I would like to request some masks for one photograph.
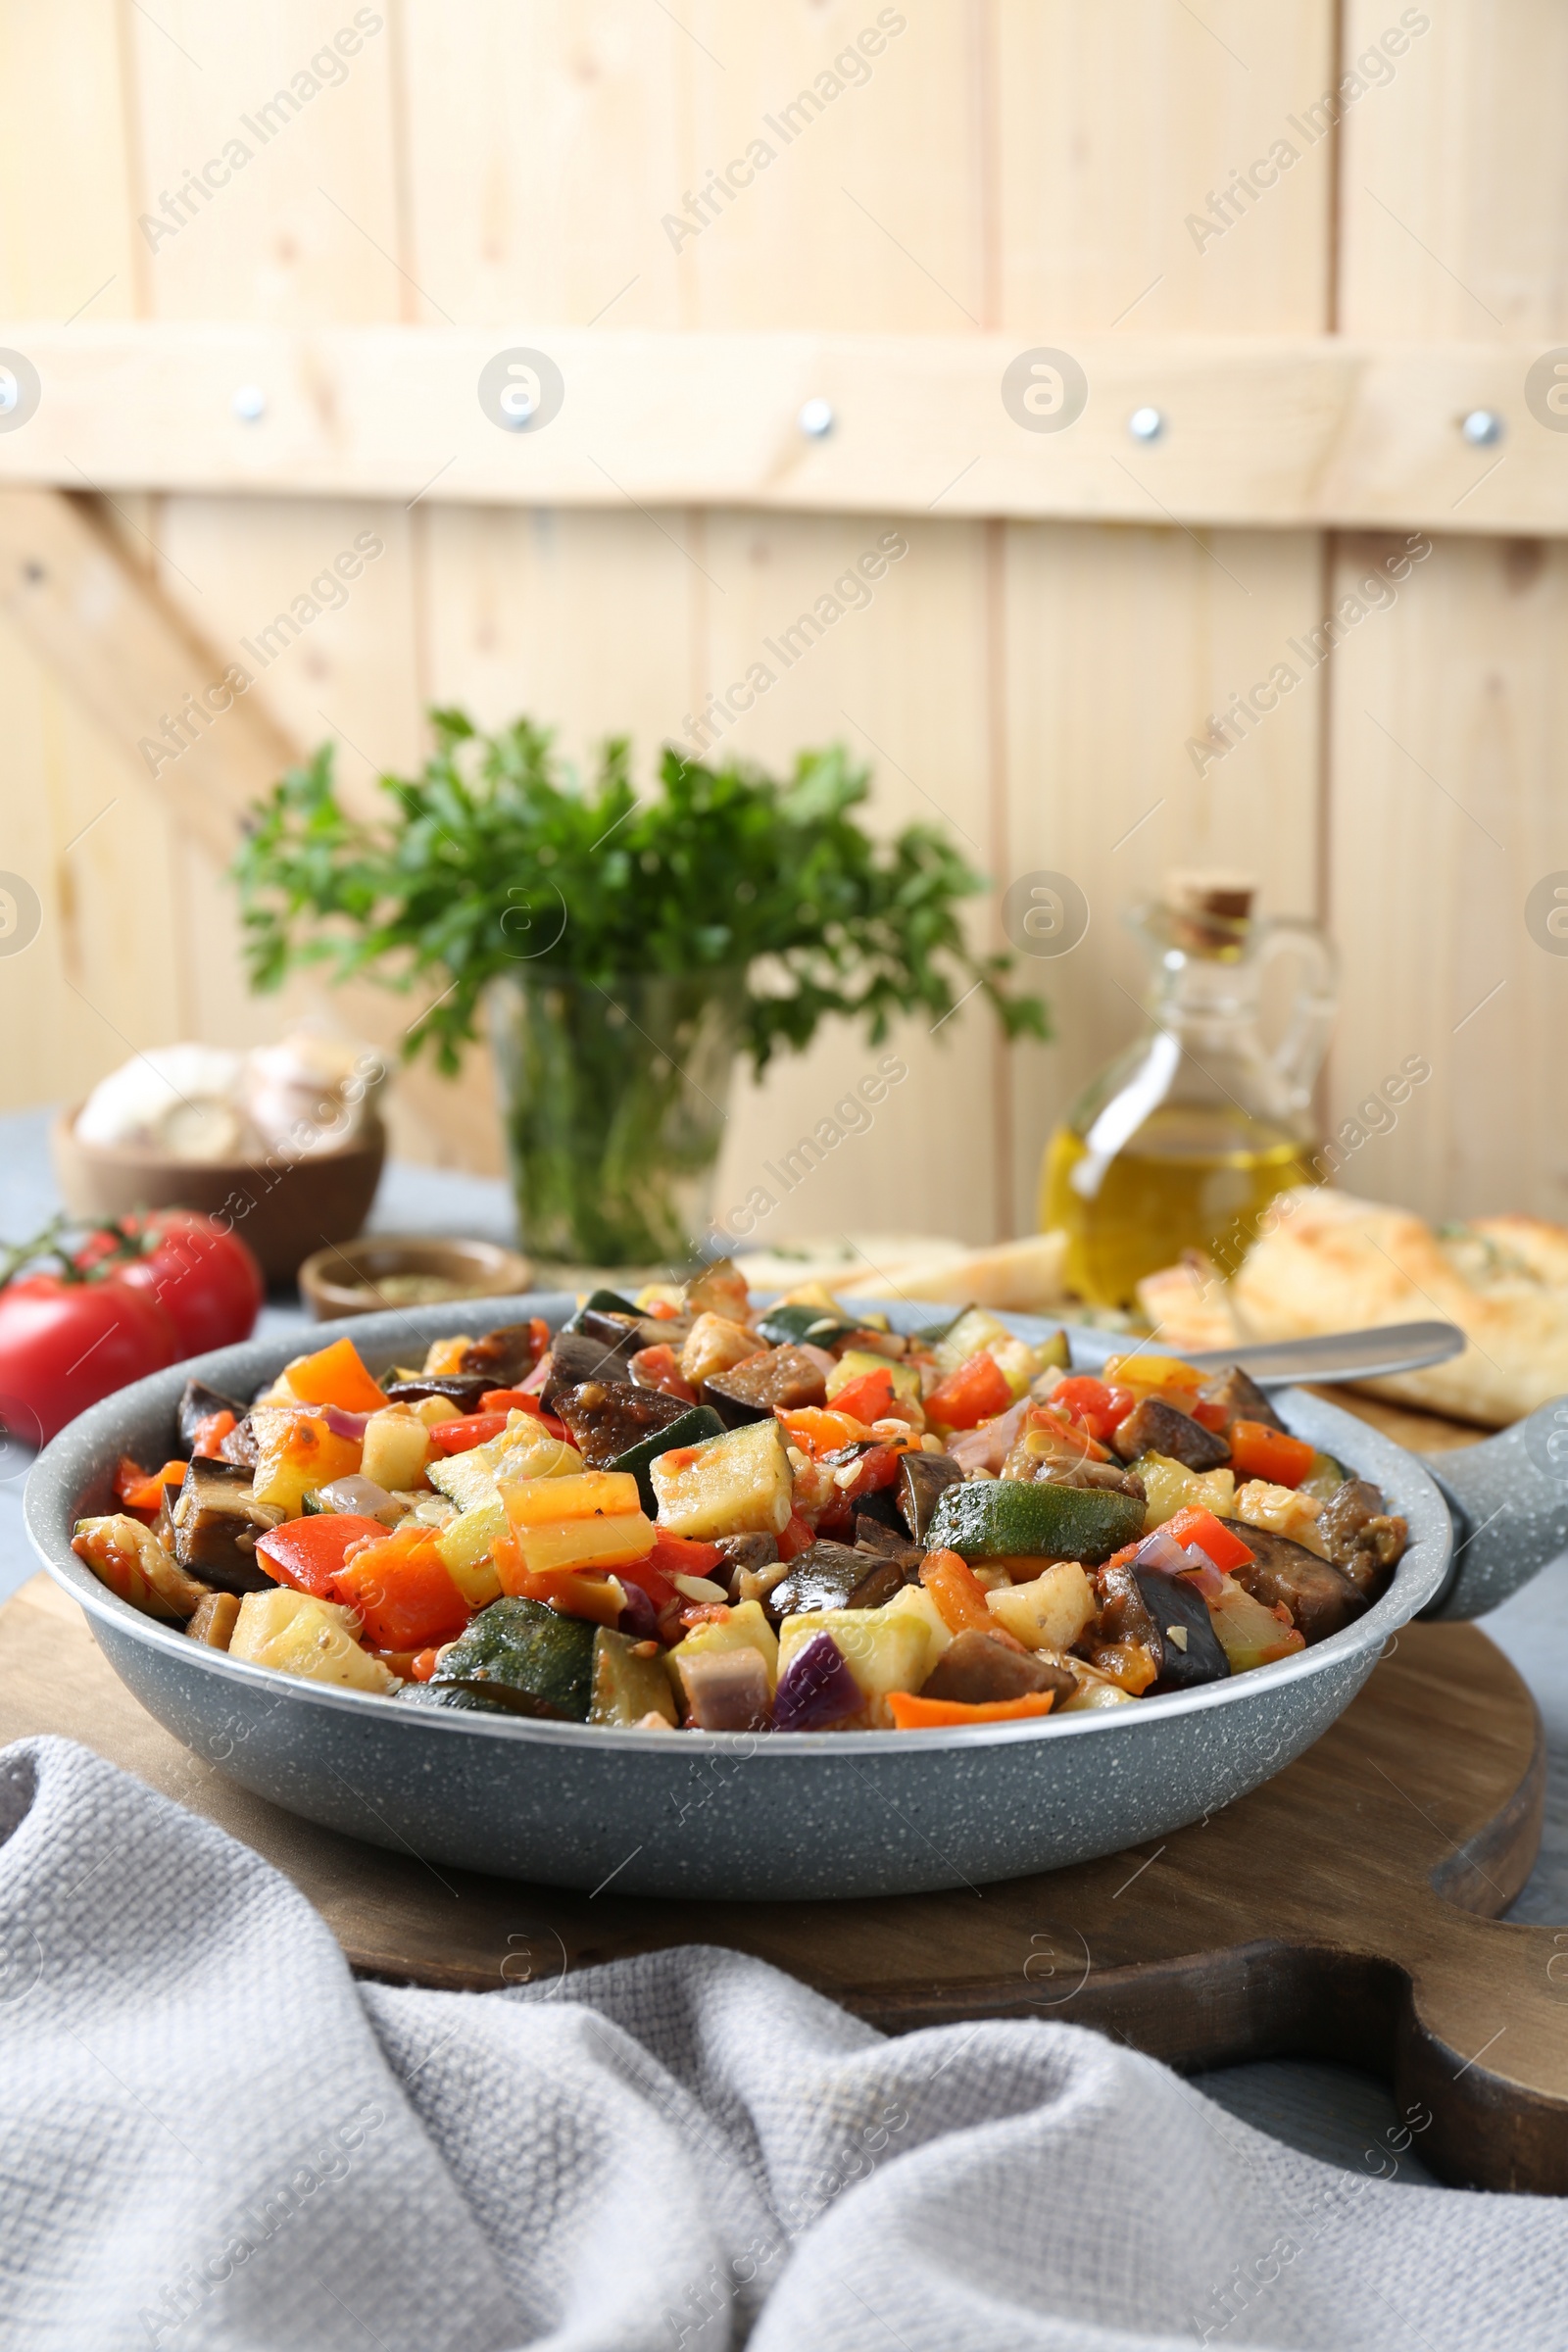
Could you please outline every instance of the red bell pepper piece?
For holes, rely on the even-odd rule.
[[[351,1545],[383,1540],[388,1532],[381,1523],[367,1516],[344,1513],[323,1513],[287,1521],[259,1538],[256,1548],[258,1559],[276,1580],[318,1598],[330,1597],[331,1579],[343,1565]],[[387,1643],[389,1647],[413,1646],[405,1643]]]
[[[203,1417],[198,1423],[194,1434],[193,1454],[196,1458],[221,1458],[221,1442],[237,1426],[235,1413],[224,1408]]]
[[[1005,1410],[1013,1402],[1010,1384],[993,1357],[983,1350],[970,1357],[934,1389],[924,1401],[927,1418],[949,1429],[970,1429]]]
[[[1230,1430],[1232,1466],[1239,1479],[1256,1478],[1272,1484],[1296,1488],[1310,1474],[1315,1448],[1302,1441],[1259,1423],[1238,1420]]]
[[[710,1579],[725,1557],[718,1545],[677,1536],[661,1530],[657,1535],[652,1550],[646,1556],[646,1564],[666,1577],[678,1574]]]
[[[1192,1417],[1204,1427],[1216,1433],[1223,1433],[1227,1426],[1227,1409],[1220,1401],[1199,1397],[1193,1399],[1189,1407]]]
[[[848,1414],[868,1427],[875,1420],[888,1417],[896,1389],[891,1370],[878,1368],[848,1383],[833,1396],[830,1409]]]
[[[455,1638],[465,1630],[472,1611],[440,1557],[434,1531],[422,1528],[391,1533],[378,1529],[378,1539],[354,1552],[330,1579],[330,1596],[360,1612],[369,1645],[382,1650],[418,1650]]]
[[[506,1429],[508,1416],[505,1410],[487,1411],[435,1423],[429,1428],[429,1440],[433,1451],[448,1456],[473,1449],[499,1436]]]
[[[515,1409],[528,1412],[541,1421],[547,1434],[563,1442],[570,1442],[565,1425],[555,1415],[544,1410],[537,1394],[521,1389],[488,1391],[480,1396],[482,1414],[500,1413],[503,1417]]]
[[[815,1539],[813,1529],[794,1510],[784,1530],[776,1539],[780,1560],[790,1561],[808,1548]]]
[[[1236,1568],[1251,1562],[1255,1556],[1245,1542],[1208,1510],[1198,1506],[1184,1506],[1163,1524],[1163,1528],[1183,1548],[1195,1544],[1202,1550],[1216,1569],[1228,1574]]]

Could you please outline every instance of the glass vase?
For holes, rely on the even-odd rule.
[[[601,985],[560,972],[520,972],[494,981],[488,993],[489,1022],[522,1249],[540,1259],[601,1267],[672,1265],[687,1258],[708,1222],[744,998],[745,973],[729,970],[689,976],[632,975]]]

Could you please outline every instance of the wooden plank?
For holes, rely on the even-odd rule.
[[[1308,543],[1273,534],[1215,534],[1016,525],[1006,536],[1007,763],[1013,789],[1009,843],[998,889],[1034,870],[1061,871],[1077,882],[1089,905],[1089,931],[1080,948],[1025,966],[1052,1003],[1058,1042],[1017,1049],[1016,1197],[1020,1224],[1034,1214],[1040,1158],[1050,1131],[1093,1073],[1139,1031],[1151,978],[1150,961],[1121,921],[1129,905],[1152,895],[1168,866],[1208,863],[1247,867],[1259,877],[1266,911],[1310,915],[1316,906],[1315,798],[1320,704],[1309,684],[1281,697],[1275,710],[1225,757],[1199,769],[1208,714],[1267,676],[1306,613],[1316,562]]]
[[[1226,332],[1243,320],[1252,334],[1291,334],[1328,322],[1332,139],[1312,140],[1289,119],[1332,79],[1335,11],[1330,0],[1214,0],[1200,9],[1111,0],[1085,9],[1070,0],[998,0],[996,19],[1001,317],[1020,334],[1049,343],[1072,328],[1102,334],[1124,319],[1122,331],[1141,340],[1160,333]],[[1236,172],[1261,162],[1260,187],[1232,194]]]
[[[705,697],[760,665],[774,680],[717,740],[724,750],[786,774],[801,747],[838,741],[873,771],[868,825],[882,836],[908,823],[939,824],[981,875],[994,869],[987,775],[987,610],[983,531],[975,524],[929,519],[891,528],[886,520],[720,514],[710,520],[703,551],[717,590],[706,597]],[[992,1014],[976,999],[934,1031],[926,1015],[899,1024],[885,1047],[870,1048],[858,1026],[831,1022],[806,1054],[777,1062],[760,1086],[738,1072],[716,1193],[719,1213],[745,1202],[755,1187],[777,1203],[754,1227],[760,1245],[865,1228],[869,1201],[883,1229],[949,1232],[979,1242],[995,1238],[998,1202]],[[873,1112],[832,1114],[886,1052],[906,1071]],[[767,1172],[826,1120],[845,1137],[799,1182]],[[862,554],[877,560],[884,536],[907,548],[855,603],[850,568]],[[848,609],[818,638],[783,636],[834,586]],[[677,726],[694,749],[703,747],[681,714]],[[983,902],[976,905],[974,929],[987,929]]]
[[[1526,411],[1522,380],[1540,346],[1298,338],[1071,336],[1090,388],[1083,415],[1062,432],[1025,431],[1002,404],[1002,376],[1020,347],[1009,337],[755,333],[625,334],[536,325],[486,334],[391,326],[299,330],[206,325],[58,327],[0,324],[0,338],[29,354],[45,393],[27,426],[0,437],[0,480],[193,490],[550,505],[717,504],[855,513],[923,512],[940,499],[944,513],[1274,525],[1568,530],[1568,474],[1559,438]],[[505,432],[480,410],[478,376],[500,349],[542,347],[563,371],[564,407],[541,430]],[[1508,461],[1489,475],[1456,421],[1474,407],[1496,409],[1510,423]],[[828,399],[838,420],[825,439],[808,439],[796,419],[809,397]],[[1150,404],[1168,420],[1152,446],[1130,439],[1126,418]],[[266,394],[266,414],[249,423],[233,414],[235,392],[249,385]]]
[[[1530,891],[1568,863],[1558,772],[1566,717],[1561,650],[1568,610],[1568,570],[1560,544],[1469,535],[1473,506],[1549,446],[1568,479],[1568,445],[1512,400],[1500,404],[1505,437],[1469,461],[1483,486],[1436,525],[1434,555],[1400,589],[1398,605],[1358,623],[1332,661],[1332,913],[1344,956],[1347,1007],[1332,1059],[1331,1121],[1340,1128],[1408,1054],[1429,1060],[1434,1073],[1386,1129],[1357,1149],[1340,1177],[1345,1187],[1442,1217],[1516,1208],[1559,1218],[1568,1213],[1568,1135],[1558,1090],[1549,1083],[1568,977],[1540,912],[1528,928]],[[1392,83],[1357,102],[1345,117],[1344,322],[1348,331],[1474,337],[1479,351],[1500,334],[1526,338],[1530,357],[1568,341],[1568,263],[1557,99],[1568,59],[1568,28],[1559,11],[1530,0],[1498,13],[1463,0],[1431,16]],[[1347,39],[1356,58],[1377,41],[1394,14],[1354,0]],[[1334,593],[1352,593],[1383,546],[1357,540],[1342,549]],[[1521,503],[1496,523],[1527,533],[1556,528],[1549,505],[1532,516]],[[1346,1136],[1371,1129],[1377,1106]]]

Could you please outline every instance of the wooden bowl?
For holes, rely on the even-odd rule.
[[[406,1302],[397,1299],[365,1295],[358,1284],[379,1284],[391,1276],[429,1276],[462,1287],[450,1303],[461,1306],[463,1297],[501,1297],[526,1292],[533,1277],[530,1262],[507,1248],[480,1240],[376,1235],[318,1250],[298,1268],[301,1293],[318,1321],[380,1311]]]
[[[180,1206],[228,1220],[257,1257],[270,1284],[290,1280],[311,1251],[362,1233],[375,1192],[385,1153],[385,1136],[372,1120],[352,1143],[337,1151],[292,1160],[184,1161],[143,1149],[86,1144],[74,1133],[79,1103],[60,1114],[49,1139],[55,1175],[69,1212],[84,1219],[116,1218],[142,1209]]]

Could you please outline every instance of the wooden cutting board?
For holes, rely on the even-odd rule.
[[[1496,1920],[1525,1883],[1539,1845],[1544,1780],[1544,1744],[1532,1697],[1507,1660],[1472,1626],[1410,1626],[1396,1640],[1359,1698],[1309,1752],[1259,1790],[1199,1825],[1102,1862],[979,1889],[831,1904],[701,1904],[583,1895],[463,1874],[316,1828],[232,1786],[165,1732],[118,1683],[75,1605],[39,1575],[0,1612],[0,1740],[45,1731],[72,1737],[243,1840],[287,1875],[319,1910],[358,1972],[458,1990],[562,1979],[573,1969],[678,1942],[711,1942],[764,1957],[887,2031],[987,2017],[1058,2019],[1101,2028],[1185,2070],[1289,2054],[1348,2061],[1392,2078],[1400,2106],[1431,2109],[1421,2156],[1445,2180],[1487,2187],[1568,2193],[1568,1934]]]

